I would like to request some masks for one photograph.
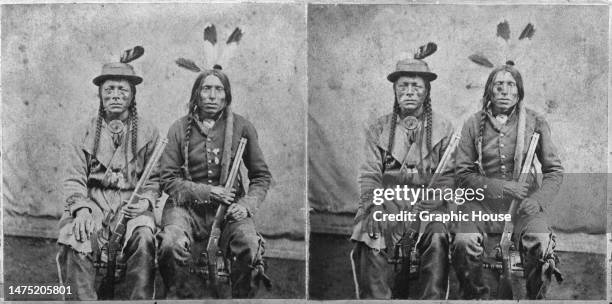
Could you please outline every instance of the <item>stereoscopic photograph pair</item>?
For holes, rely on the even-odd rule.
[[[324,300],[607,300],[610,272],[607,233],[609,7],[603,4],[577,5],[378,4],[366,3],[180,3],[10,4],[2,6],[2,107],[3,299],[13,301],[144,300],[163,302],[205,299],[258,299]]]

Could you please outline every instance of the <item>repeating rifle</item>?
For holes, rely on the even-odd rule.
[[[224,298],[228,297],[230,289],[230,261],[225,258],[223,251],[219,247],[219,241],[221,234],[221,227],[228,207],[225,203],[220,203],[216,212],[206,250],[203,254],[203,259],[207,266],[205,269],[210,289],[213,291],[213,295],[218,298]],[[226,191],[231,191],[238,175],[242,158],[247,142],[247,138],[241,138],[240,142],[224,187]]]
[[[523,270],[519,263],[520,257],[511,239],[514,228],[514,221],[505,222],[504,228],[499,245],[496,248],[497,258],[501,260],[501,266],[497,265],[497,267],[493,266],[488,268],[497,269],[500,273],[498,288],[498,298],[503,299],[513,299],[514,295],[511,278],[512,272],[522,272]],[[530,144],[517,182],[526,182],[530,170],[534,159],[536,149],[539,139],[540,134],[535,131],[531,138]],[[511,203],[508,212],[513,218],[521,201],[514,199]]]
[[[404,277],[408,280],[415,279],[418,275],[418,269],[420,261],[416,246],[420,237],[419,233],[422,233],[421,228],[425,228],[421,221],[412,221],[409,226],[407,233],[404,234],[402,238],[395,247],[392,257],[387,262],[402,267],[398,276]],[[439,162],[433,175],[428,184],[428,188],[433,187],[446,168],[460,140],[460,129],[455,129],[448,146]],[[407,288],[394,288],[394,290],[400,290],[401,293],[407,292]],[[395,296],[399,298],[405,298],[408,294],[396,294]],[[400,279],[398,283],[406,286]]]
[[[126,230],[126,226],[129,219],[130,218],[122,212],[120,212],[110,231],[109,241],[106,246],[101,249],[106,252],[107,260],[106,264],[99,262],[93,264],[98,268],[106,268],[106,273],[97,292],[101,299],[112,299],[114,296],[114,288],[115,282],[118,276],[118,270],[125,267],[121,257],[122,246]],[[154,150],[150,159],[144,169],[142,174],[135,187],[128,201],[123,201],[122,208],[136,203],[140,198],[142,188],[148,180],[161,156],[168,141],[164,138],[159,141]]]

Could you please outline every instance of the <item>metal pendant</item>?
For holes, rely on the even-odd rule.
[[[108,123],[108,127],[112,134],[120,134],[124,132],[125,127],[122,121],[120,120],[113,120]]]
[[[108,128],[112,134],[113,142],[116,149],[120,144],[123,137],[125,126],[122,121],[118,120],[113,120],[109,122],[108,127]]]
[[[417,128],[419,125],[420,121],[415,117],[411,116],[407,116],[401,122],[404,127],[409,130],[413,130]]]

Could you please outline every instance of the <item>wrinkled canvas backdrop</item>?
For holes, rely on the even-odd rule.
[[[544,115],[551,127],[553,139],[566,171],[564,184],[550,211],[551,224],[557,232],[594,234],[602,236],[597,246],[605,252],[604,234],[606,227],[607,118],[608,56],[608,10],[606,6],[416,5],[310,5],[308,14],[309,124],[308,150],[309,156],[309,204],[319,214],[352,216],[358,207],[359,196],[357,180],[359,167],[363,160],[364,133],[367,126],[380,116],[391,112],[394,98],[392,86],[386,79],[404,53],[430,41],[437,43],[439,51],[425,59],[439,78],[432,83],[431,94],[433,109],[452,119],[456,126],[462,123],[462,118],[479,110],[485,82],[491,70],[472,63],[467,57],[477,52],[484,53],[496,66],[506,62],[502,52],[505,42],[496,35],[496,25],[505,19],[509,22],[511,31],[510,59],[514,60],[523,77],[525,88],[524,104]],[[519,34],[530,21],[537,29],[532,40],[518,41]],[[313,231],[337,226],[338,220],[328,216],[319,227],[312,227]],[[344,226],[351,226],[350,220]]]
[[[56,4],[52,5],[11,5],[2,7],[2,93],[4,230],[8,234],[56,237],[58,220],[65,204],[60,194],[65,165],[64,150],[76,125],[97,114],[98,105],[97,88],[91,81],[100,71],[104,63],[118,60],[123,50],[139,45],[145,48],[144,56],[131,63],[144,80],[137,88],[136,100],[140,114],[154,121],[163,136],[173,121],[186,114],[191,89],[197,74],[178,67],[173,61],[184,56],[204,66],[203,29],[208,22],[217,25],[218,41],[223,44],[236,26],[241,27],[244,35],[230,64],[223,67],[231,81],[234,111],[250,120],[257,129],[262,149],[274,178],[274,182],[256,218],[257,226],[264,236],[277,241],[269,253],[282,257],[303,258],[305,165],[306,29],[303,4]]]

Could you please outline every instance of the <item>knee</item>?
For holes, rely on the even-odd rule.
[[[230,243],[230,247],[232,254],[238,257],[238,259],[244,259],[253,260],[258,251],[262,251],[264,248],[260,248],[260,239],[255,230],[254,227],[249,227],[249,225],[238,225],[234,227]]]
[[[173,225],[169,225],[164,227],[162,231],[158,234],[159,248],[159,255],[160,259],[172,258],[176,259],[181,260],[187,259],[190,255],[190,243],[191,243],[184,230],[177,226]]]
[[[429,248],[440,249],[448,248],[449,240],[447,230],[445,225],[439,222],[436,222],[428,224],[424,232],[423,239],[426,240],[423,244]]]
[[[426,233],[441,234],[442,234],[446,235],[448,230],[444,224],[440,222],[432,222],[428,224],[425,230]]]
[[[466,252],[471,253],[475,255],[479,255],[483,253],[482,242],[483,238],[481,234],[477,233],[458,233],[454,235],[453,244],[452,242],[453,251]]]
[[[144,248],[153,247],[154,245],[154,236],[152,231],[151,228],[144,226],[140,226],[142,227],[138,227],[134,230],[130,239],[131,243],[134,245],[138,248]]]
[[[543,256],[548,247],[554,248],[554,244],[548,244],[554,241],[550,238],[550,233],[524,233],[521,237],[521,246],[523,249],[523,251],[527,253],[527,256],[532,257],[539,259]]]

